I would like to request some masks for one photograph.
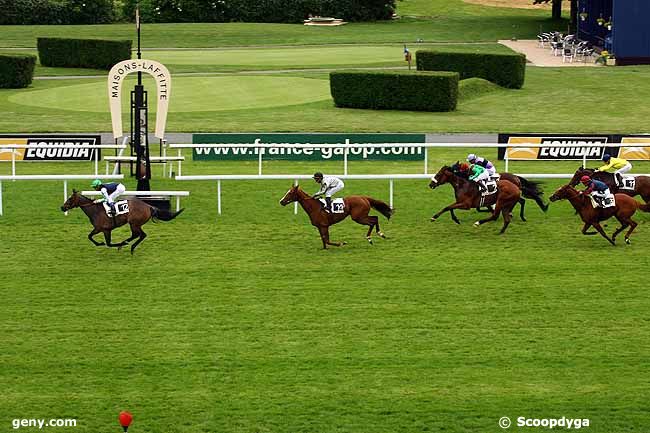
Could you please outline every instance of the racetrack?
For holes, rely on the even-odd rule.
[[[546,216],[530,201],[525,224],[516,217],[504,236],[497,236],[501,221],[474,229],[475,212],[458,212],[463,224],[457,227],[446,215],[434,224],[428,221],[431,214],[453,200],[449,185],[431,192],[424,181],[397,181],[395,219],[380,222],[389,239],[367,245],[364,228],[348,220],[332,228],[332,237],[350,242],[344,248],[321,251],[319,237],[303,215],[277,204],[289,185],[285,181],[224,183],[224,215],[216,216],[216,186],[208,183],[181,183],[155,178],[155,189],[190,189],[185,213],[173,222],[144,225],[149,236],[134,254],[93,246],[85,239],[91,225],[78,209],[65,218],[58,208],[62,203],[60,183],[3,183],[6,215],[0,218],[2,278],[0,282],[3,351],[1,417],[77,417],[79,432],[105,431],[123,407],[133,411],[138,432],[337,432],[496,431],[501,416],[590,418],[590,432],[641,431],[647,417],[649,336],[646,284],[650,215],[638,215],[639,226],[630,246],[610,247],[603,238],[579,235],[580,223],[567,202],[554,203]],[[388,182],[346,181],[345,194],[367,194],[387,201]],[[253,172],[256,164],[228,163],[217,165],[188,162],[183,172]],[[355,163],[352,172],[416,172],[417,163]],[[267,162],[265,173],[312,172],[316,167],[308,163]],[[575,163],[536,163],[517,165],[523,171],[566,171]],[[430,156],[432,172],[442,160],[457,160],[464,151]],[[56,163],[19,166],[20,172],[57,169]],[[557,182],[548,182],[545,188],[549,196]],[[336,171],[340,163],[318,167]],[[114,238],[127,237],[122,228]],[[76,169],[88,172],[88,163]]]

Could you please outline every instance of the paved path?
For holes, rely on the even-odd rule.
[[[506,46],[515,51],[525,54],[528,62],[536,66],[547,67],[590,67],[599,66],[594,63],[595,58],[588,59],[583,63],[582,59],[572,62],[563,62],[561,55],[554,56],[550,47],[541,48],[537,40],[519,40],[515,41],[507,40],[500,40],[499,43]]]

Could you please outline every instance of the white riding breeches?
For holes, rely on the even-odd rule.
[[[488,180],[489,180],[490,174],[488,171],[489,170],[485,170],[475,178],[474,179],[475,182],[484,182]]]
[[[109,204],[113,204],[115,201],[119,196],[120,195],[125,192],[125,186],[121,184],[119,184],[114,192],[106,197]]]
[[[332,197],[333,195],[334,194],[342,189],[343,189],[344,185],[343,184],[327,189],[324,194],[326,198],[327,197]]]
[[[632,165],[628,162],[626,165],[619,169],[615,171],[615,174],[622,174],[626,173],[632,169]]]
[[[494,167],[490,168],[486,168],[486,170],[491,178],[493,176],[496,174],[496,168]]]

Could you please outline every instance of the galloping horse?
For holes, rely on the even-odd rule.
[[[615,245],[615,239],[618,234],[630,225],[630,228],[625,236],[625,243],[630,244],[629,237],[636,227],[637,223],[631,219],[637,209],[639,209],[645,212],[650,212],[650,204],[641,204],[633,198],[628,195],[619,193],[615,195],[615,206],[608,208],[594,208],[589,197],[569,184],[559,188],[549,199],[553,202],[558,200],[567,199],[579,214],[584,224],[581,232],[585,235],[592,235],[598,233],[586,231],[592,226],[606,239],[613,245]],[[613,216],[622,224],[613,234],[611,240],[607,235],[599,222],[610,218]]]
[[[431,180],[429,187],[433,189],[443,184],[448,183],[453,186],[456,199],[456,202],[444,208],[440,211],[432,216],[431,221],[436,221],[443,212],[450,211],[452,220],[458,224],[461,224],[455,215],[454,210],[459,209],[467,210],[481,206],[486,206],[495,205],[492,216],[486,219],[477,221],[474,225],[480,225],[486,222],[496,220],[501,212],[504,218],[504,225],[500,233],[504,233],[512,218],[511,212],[517,202],[521,204],[520,216],[523,221],[526,221],[524,214],[525,201],[521,196],[520,189],[514,184],[506,180],[501,180],[497,182],[498,190],[496,193],[485,197],[485,202],[481,203],[481,194],[476,183],[455,174],[450,166],[443,166],[435,176]]]
[[[533,199],[543,212],[547,212],[548,208],[548,204],[545,204],[541,196],[544,194],[539,182],[530,181],[520,176],[505,172],[507,173],[499,173],[500,179],[509,181],[519,187],[524,198]],[[463,174],[460,170],[460,162],[458,161],[451,166],[453,172],[461,177],[468,178],[468,174]]]
[[[366,238],[371,245],[373,243],[371,235],[374,227],[379,238],[386,238],[379,228],[379,218],[376,216],[369,216],[370,209],[374,208],[384,215],[389,220],[394,211],[387,203],[367,196],[349,196],[344,198],[344,213],[329,213],[324,210],[322,204],[319,200],[313,198],[296,185],[289,189],[280,201],[281,206],[285,206],[290,203],[297,201],[308,215],[312,225],[318,229],[321,237],[324,250],[328,245],[339,246],[345,245],[345,242],[330,242],[329,235],[329,226],[337,223],[343,220],[349,215],[359,224],[369,226]]]
[[[114,218],[107,216],[103,204],[99,203],[94,203],[93,200],[80,194],[78,191],[74,190],[72,194],[60,209],[65,212],[76,207],[80,207],[88,217],[94,228],[88,235],[88,239],[96,246],[100,246],[105,245],[109,247],[115,247],[120,248],[136,238],[139,238],[131,247],[131,255],[139,243],[147,236],[141,227],[150,220],[157,221],[155,220],[169,221],[178,216],[184,209],[174,213],[161,209],[157,208],[137,199],[128,200],[129,212],[126,214],[118,215]],[[130,225],[132,236],[124,241],[116,244],[111,242],[111,234],[112,230],[127,223],[131,224]],[[103,232],[106,243],[94,241],[93,236],[101,232]]]
[[[569,184],[571,186],[577,186],[581,178],[586,175],[606,183],[612,193],[622,193],[633,197],[641,194],[642,199],[647,203],[650,202],[650,177],[646,176],[635,176],[635,188],[632,190],[619,188],[612,173],[597,171],[580,166],[576,171]]]

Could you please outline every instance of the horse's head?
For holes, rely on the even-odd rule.
[[[594,171],[593,169],[584,168],[583,166],[580,166],[576,171],[570,181],[568,185],[573,186],[575,186],[579,184],[581,178],[586,175],[590,176],[593,175]]]
[[[438,186],[446,183],[450,181],[450,180],[454,175],[452,168],[448,166],[443,166],[438,172],[437,174],[432,177],[429,186],[431,189],[435,189]]]
[[[298,200],[298,195],[299,187],[298,185],[294,185],[288,190],[280,201],[279,203],[283,206],[285,206],[290,203],[294,202]]]
[[[574,189],[572,185],[568,184],[563,186],[562,186],[555,191],[549,198],[550,201],[553,202],[564,199],[567,199],[572,197],[576,194],[576,190]]]
[[[72,194],[61,207],[61,211],[66,212],[73,208],[78,207],[79,207],[80,204],[80,200],[81,196],[77,190],[73,190],[73,194]]]

